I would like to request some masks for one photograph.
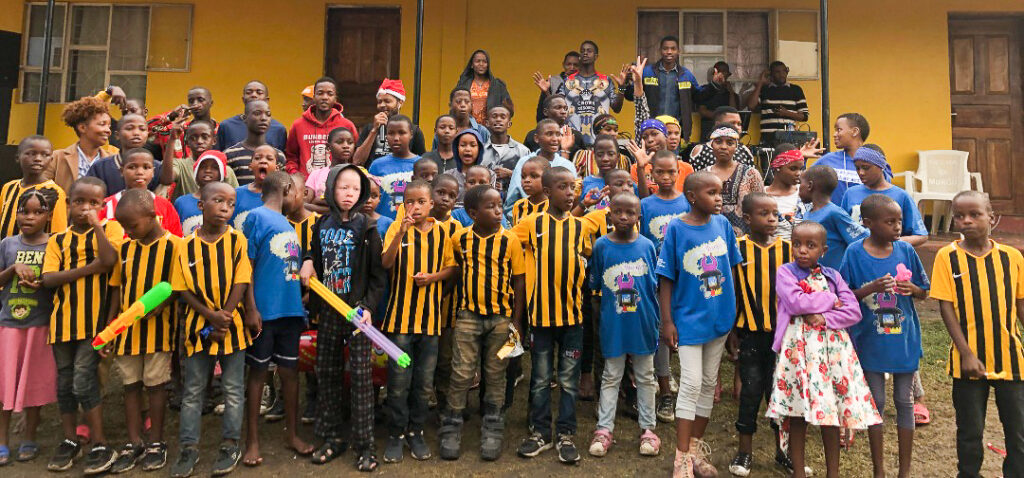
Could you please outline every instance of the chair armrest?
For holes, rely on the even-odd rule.
[[[970,172],[970,179],[974,180],[973,186],[976,191],[980,192],[984,192],[981,173],[977,172]]]
[[[912,195],[918,192],[917,185],[917,179],[915,173],[911,171],[905,171],[903,172],[894,174],[895,177],[903,176],[905,181],[904,188],[908,193]]]

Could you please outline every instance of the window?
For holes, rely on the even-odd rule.
[[[120,86],[129,98],[146,99],[147,71],[188,71],[191,42],[192,5],[138,5],[67,4],[59,3],[54,8],[51,68],[47,102],[71,101],[94,94],[111,84]],[[26,29],[29,39],[25,43],[21,71],[21,101],[38,102],[45,43],[46,4],[31,3],[26,5]]]
[[[770,45],[769,36],[769,11],[699,11],[677,10],[643,10],[638,13],[638,44],[641,54],[649,59],[651,64],[661,57],[659,41],[665,35],[676,35],[680,40],[680,64],[691,70],[701,84],[710,80],[710,70],[717,61],[726,61],[730,64],[733,81],[756,81],[762,71],[766,69],[769,62]]]

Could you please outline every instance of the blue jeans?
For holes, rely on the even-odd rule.
[[[60,412],[64,414],[78,412],[79,405],[83,411],[89,411],[101,404],[101,395],[98,376],[98,366],[100,362],[100,356],[91,345],[91,340],[83,339],[52,344],[52,350],[54,355],[57,373],[57,399]]]
[[[388,386],[385,406],[390,417],[389,432],[391,436],[400,436],[407,431],[422,432],[429,410],[429,396],[433,388],[433,379],[437,363],[438,345],[439,337],[419,334],[391,334],[389,338],[400,348],[411,356],[412,364],[407,368],[402,368],[393,360],[388,361]]]
[[[556,344],[559,350],[557,382],[561,390],[559,401],[559,413],[556,425],[557,434],[575,434],[577,425],[576,416],[576,404],[580,375],[583,334],[583,326],[578,324],[573,326],[557,327],[532,327],[531,332],[531,346],[532,369],[530,387],[530,427],[533,432],[539,433],[548,440],[552,439],[551,428],[552,415],[551,408],[551,393],[550,382],[554,375],[554,349]]]
[[[183,388],[180,415],[179,440],[181,446],[198,446],[201,430],[202,410],[208,379],[216,363],[219,359],[222,371],[221,378],[225,407],[222,419],[222,439],[240,441],[244,407],[245,375],[245,350],[225,355],[212,356],[204,352],[198,352],[183,359]]]

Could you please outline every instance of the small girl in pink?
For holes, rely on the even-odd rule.
[[[789,450],[793,465],[793,478],[805,478],[806,428],[808,423],[821,427],[828,478],[837,478],[839,474],[839,428],[863,429],[881,422],[855,351],[846,328],[861,321],[861,311],[856,297],[837,271],[817,263],[826,250],[826,231],[820,224],[808,221],[797,224],[792,233],[793,261],[778,268],[776,283],[778,316],[773,349],[780,354],[774,376],[775,382],[766,416],[779,420],[790,418],[790,439]]]

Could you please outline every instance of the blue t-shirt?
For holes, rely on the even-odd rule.
[[[182,230],[183,236],[187,237],[202,225],[203,219],[202,212],[198,207],[199,199],[191,194],[187,194],[181,196],[173,202],[174,207],[181,221]]]
[[[823,257],[819,260],[820,264],[836,269],[841,265],[842,259],[848,245],[867,236],[868,232],[865,228],[855,221],[842,208],[830,202],[824,207],[816,211],[806,210],[798,213],[799,218],[804,221],[811,221],[820,223],[825,229],[827,233],[827,243],[828,249]]]
[[[837,173],[838,184],[831,196],[831,200],[835,205],[840,205],[843,197],[848,188],[861,184],[861,181],[857,173],[853,158],[844,151],[840,150],[823,155],[812,165],[823,165],[831,167]]]
[[[921,215],[914,201],[906,191],[896,186],[892,186],[884,190],[878,191],[872,190],[863,185],[858,185],[849,188],[843,197],[841,207],[848,212],[853,220],[859,223],[863,223],[860,212],[860,206],[864,199],[873,194],[882,194],[894,200],[901,208],[903,217],[901,234],[905,236],[914,235],[928,236],[928,232]]]
[[[120,153],[108,157],[102,158],[91,165],[86,175],[98,178],[105,183],[107,190],[107,195],[113,195],[126,189],[126,184],[122,173],[120,169],[121,165]],[[150,191],[155,191],[160,186],[160,182],[159,178],[162,170],[161,161],[153,160],[153,176],[147,187]]]
[[[608,207],[608,198],[601,198],[600,195],[601,191],[605,186],[605,182],[602,176],[587,176],[582,179],[581,191],[580,195],[577,199],[577,204],[583,205],[583,199],[588,195],[593,195],[600,199],[598,203],[585,209],[588,212],[599,209],[603,209]]]
[[[251,191],[247,186],[241,186],[236,189],[236,203],[232,218],[230,222],[231,226],[238,230],[242,230],[246,217],[251,210],[261,207],[263,205],[262,194]]]
[[[403,203],[405,187],[412,179],[413,166],[420,156],[408,159],[401,159],[389,154],[374,160],[369,169],[370,174],[377,177],[381,180],[381,198],[375,212],[394,219],[399,205]]]
[[[593,290],[601,290],[601,313],[600,328],[601,350],[605,358],[613,358],[624,354],[637,355],[653,354],[658,348],[660,318],[656,293],[658,281],[654,274],[657,258],[653,243],[642,235],[629,244],[616,243],[605,236],[595,241],[590,266],[590,285]]]
[[[666,229],[671,220],[692,210],[685,195],[681,194],[676,198],[669,201],[653,195],[648,196],[640,201],[640,232],[656,246],[656,250],[660,253]]]
[[[673,282],[671,305],[673,320],[678,332],[678,345],[700,345],[727,334],[736,322],[736,304],[732,268],[742,261],[732,226],[723,215],[713,215],[707,224],[699,226],[688,225],[681,220],[672,220],[666,229],[663,245],[655,273]]]
[[[301,248],[294,228],[282,214],[262,206],[250,211],[244,221],[242,231],[248,241],[248,254],[252,262],[254,296],[257,308],[264,321],[287,317],[305,317],[306,313],[302,303],[302,295],[299,277],[301,262]]]
[[[452,209],[450,215],[464,227],[469,227],[473,225],[474,221],[466,211],[464,207],[461,206],[456,208]],[[503,214],[501,220],[501,226],[509,230],[511,227],[506,218]]]
[[[223,151],[240,142],[245,140],[248,134],[248,130],[241,115],[236,115],[224,120],[218,125],[217,132],[217,143],[213,149]],[[286,127],[277,120],[272,118],[270,124],[269,128],[265,134],[265,142],[270,145],[281,151],[285,151],[287,132]]]
[[[922,351],[921,329],[918,314],[911,296],[888,293],[878,293],[865,296],[860,302],[862,321],[848,329],[864,371],[892,373],[908,373],[918,370]],[[855,290],[888,273],[895,277],[897,273],[897,264],[904,264],[912,273],[911,282],[925,290],[930,289],[930,282],[921,260],[911,245],[902,241],[894,241],[892,253],[886,259],[875,258],[864,249],[863,239],[850,245],[843,260],[840,272],[851,288]]]

